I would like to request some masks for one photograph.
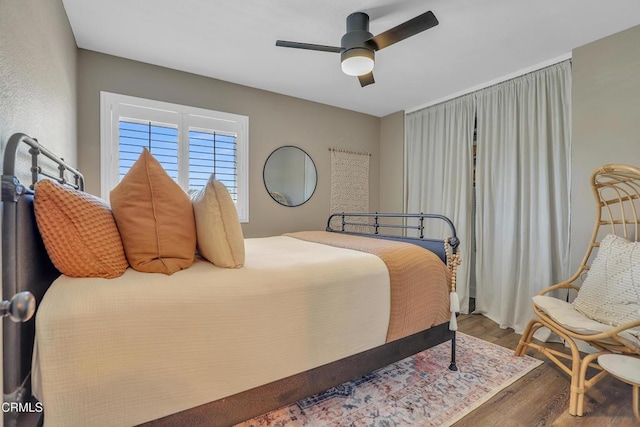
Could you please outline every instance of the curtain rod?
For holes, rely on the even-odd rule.
[[[330,151],[341,152],[350,154],[363,155],[371,156],[371,153],[367,152],[358,152],[350,151],[345,149],[335,148],[329,148],[328,150]]]
[[[560,63],[572,59],[572,54],[571,52],[534,65],[510,74],[501,77],[461,91],[415,107],[405,110],[405,115],[419,111],[445,102],[450,101],[499,84],[525,75]]]

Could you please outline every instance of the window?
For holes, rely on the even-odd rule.
[[[204,186],[212,173],[227,187],[236,205],[241,222],[248,222],[248,117],[105,92],[101,92],[101,188],[103,198],[108,199],[109,193],[129,170],[145,147],[149,150],[176,182],[189,193],[196,191]]]

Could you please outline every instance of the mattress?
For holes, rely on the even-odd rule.
[[[390,314],[389,272],[381,259],[369,253],[328,246],[284,236],[245,240],[246,262],[242,269],[223,269],[198,259],[192,267],[169,276],[130,270],[118,279],[81,279],[62,276],[53,283],[39,307],[36,320],[36,343],[33,362],[33,388],[45,411],[45,425],[134,425],[194,407],[340,359],[385,343]]]

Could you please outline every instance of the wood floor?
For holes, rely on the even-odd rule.
[[[587,394],[585,401],[585,414],[581,417],[575,417],[568,414],[569,394],[569,377],[537,351],[529,350],[528,354],[546,362],[502,391],[489,401],[453,425],[457,427],[470,426],[474,427],[497,426],[503,427],[520,426],[579,426],[594,427],[617,426],[636,426],[631,404],[631,386],[621,382],[612,377],[608,376],[597,384]],[[496,323],[481,315],[461,315],[458,319],[459,331],[514,350],[520,338],[512,329],[500,329]],[[564,347],[558,343],[559,349]]]

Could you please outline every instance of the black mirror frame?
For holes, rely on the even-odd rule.
[[[318,174],[317,167],[314,162],[312,157],[303,149],[299,147],[292,145],[284,145],[277,148],[271,152],[265,161],[263,168],[263,182],[265,189],[271,198],[273,200],[280,205],[286,207],[296,207],[301,206],[308,202],[313,196],[317,188],[318,180]],[[314,168],[315,176],[315,182],[313,190],[309,196],[306,200],[299,204],[294,205],[284,204],[277,200],[272,194],[267,185],[266,180],[266,167],[270,159],[276,152],[283,148],[295,148],[303,152],[310,160]]]

